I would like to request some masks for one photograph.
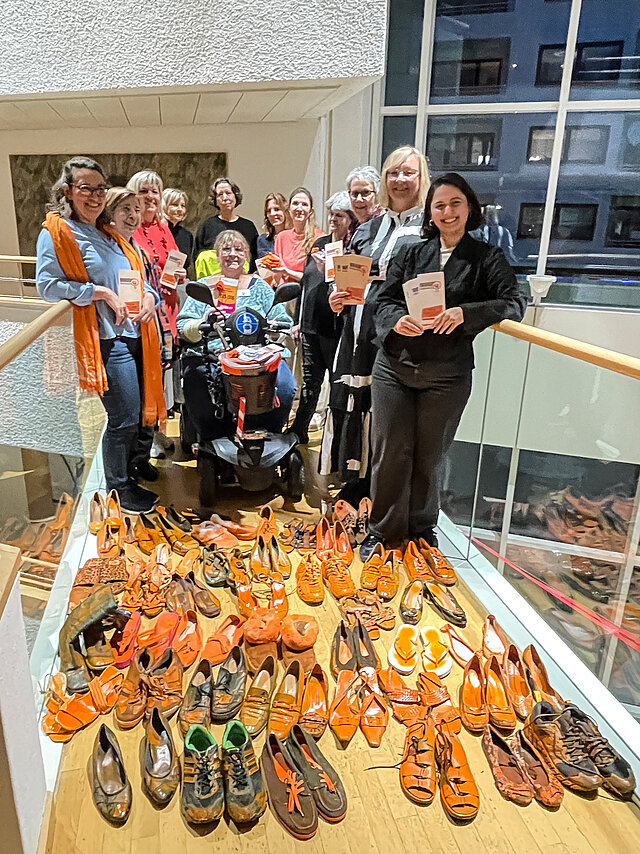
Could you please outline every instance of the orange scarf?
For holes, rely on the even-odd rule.
[[[109,386],[101,354],[95,304],[85,306],[74,306],[74,338],[79,385],[82,389],[102,396]],[[167,416],[163,392],[160,349],[154,320],[140,323],[143,363],[143,387],[142,418],[145,425],[152,426]],[[57,258],[65,276],[71,281],[88,282],[89,278],[77,243],[66,221],[57,212],[49,212],[43,225],[50,233]],[[101,230],[114,239],[130,263],[132,270],[138,270],[144,282],[144,269],[142,259],[128,242],[110,226],[104,226]]]

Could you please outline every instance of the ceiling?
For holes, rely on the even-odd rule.
[[[6,98],[0,99],[0,131],[67,128],[107,127],[111,128],[207,125],[228,123],[291,122],[306,118],[314,118],[324,114],[369,82],[366,78],[345,80],[293,81],[282,84],[241,84],[237,88],[223,87],[185,91],[164,91],[151,94],[114,93],[61,96],[52,95],[17,99]]]

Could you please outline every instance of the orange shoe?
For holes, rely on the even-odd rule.
[[[322,571],[320,563],[314,554],[306,554],[300,561],[296,570],[296,591],[299,598],[308,605],[320,605],[324,600],[324,588],[322,580]]]
[[[208,639],[202,652],[201,659],[207,659],[213,666],[221,663],[228,655],[232,647],[240,643],[244,631],[243,626],[246,621],[244,617],[232,614],[226,617],[215,632]]]
[[[106,505],[103,496],[96,491],[90,501],[89,510],[89,530],[92,534],[96,535],[106,518]]]
[[[298,660],[294,660],[287,669],[272,702],[269,720],[269,730],[281,739],[285,739],[294,725],[299,721],[301,710],[304,687],[304,673]]]
[[[97,536],[97,550],[100,557],[118,557],[122,554],[123,539],[124,537],[123,524],[120,519],[107,518],[98,531]]]
[[[452,658],[448,647],[443,643],[439,633],[435,627],[425,626],[420,630],[420,637],[423,643],[422,664],[424,670],[433,672],[442,679],[450,673],[452,668]]]
[[[313,738],[317,740],[324,734],[329,721],[328,700],[328,690],[326,677],[320,665],[316,663],[306,681],[302,701],[300,718],[299,723],[303,730]]]
[[[402,624],[398,629],[393,645],[389,648],[388,655],[389,664],[402,674],[407,675],[411,674],[417,665],[418,657],[418,653],[419,631],[417,627],[407,624]]]
[[[333,554],[334,541],[333,536],[333,528],[326,517],[323,516],[318,524],[316,531],[316,554],[321,560]]]
[[[145,631],[138,634],[138,649],[142,650],[146,648],[152,660],[158,660],[168,648],[172,645],[180,620],[180,616],[174,612],[166,611],[161,614],[153,627]]]
[[[399,569],[395,551],[387,551],[384,561],[380,569],[379,577],[377,583],[377,593],[382,601],[390,601],[397,595],[399,584]]]
[[[202,637],[200,631],[196,612],[192,610],[187,610],[180,618],[173,640],[171,644],[182,664],[185,670],[192,665],[198,657],[202,646]]]
[[[113,650],[116,668],[121,669],[128,667],[137,648],[138,642],[138,636],[141,624],[141,615],[139,611],[135,611],[122,630],[115,632],[110,641],[111,646]]]
[[[434,579],[440,583],[447,586],[451,586],[455,584],[457,579],[456,574],[451,564],[440,550],[436,547],[432,547],[421,537],[418,542],[418,548],[428,564]]]
[[[233,522],[233,521],[224,519],[217,514],[213,514],[210,518],[210,521],[218,524],[224,527],[239,540],[246,541],[254,540],[258,534],[257,527],[244,525]]]
[[[111,489],[107,496],[106,503],[106,518],[121,521],[122,518],[120,501],[118,493],[115,489]]]
[[[266,541],[272,536],[278,536],[278,527],[276,518],[273,509],[267,504],[260,509],[257,528],[257,532],[256,536],[262,536]]]
[[[266,541],[262,535],[259,535],[253,548],[250,555],[250,569],[252,574],[255,579],[264,580],[268,580],[270,576],[271,566],[269,551]]]
[[[72,732],[82,728],[93,722],[100,714],[108,714],[113,708],[119,695],[120,688],[124,680],[124,674],[120,672],[113,666],[109,666],[98,676],[89,682],[89,691],[84,694],[75,694],[66,701],[57,712],[55,716],[55,721],[59,728]]]
[[[412,539],[406,547],[403,558],[404,564],[410,581],[427,578],[431,580],[433,577],[428,563],[421,551]]]
[[[340,599],[353,596],[355,592],[355,585],[347,567],[343,562],[334,558],[329,557],[322,560],[322,573],[325,584],[336,599]]]
[[[192,527],[191,536],[207,547],[215,546],[221,549],[232,549],[238,547],[240,542],[237,537],[230,532],[227,528],[219,524],[210,521],[206,521]]]
[[[235,589],[237,596],[237,605],[238,611],[243,617],[248,618],[260,608],[260,606],[252,591],[251,582],[249,576],[245,573],[242,578],[236,575],[235,582]]]
[[[372,553],[365,563],[362,569],[360,579],[360,587],[367,590],[376,591],[381,568],[385,557],[385,551],[382,543],[377,543]]]
[[[189,550],[181,559],[177,567],[176,572],[181,578],[185,578],[191,571],[196,575],[202,567],[203,561],[202,548],[198,547]]]
[[[267,547],[269,559],[270,570],[271,574],[279,573],[285,580],[291,576],[292,566],[290,559],[286,553],[281,547],[276,537],[272,535],[269,539]]]
[[[272,573],[271,578],[271,593],[269,605],[270,609],[275,610],[280,620],[283,620],[287,615],[289,607],[284,584],[282,577],[279,573]]]
[[[363,688],[363,697],[360,712],[360,718],[359,725],[368,743],[372,747],[380,746],[382,738],[388,724],[388,712],[378,681],[375,671],[367,667],[360,670]]]
[[[360,724],[360,681],[359,674],[354,670],[340,670],[338,675],[335,693],[329,712],[329,725],[342,745],[346,747],[355,734]]]
[[[483,627],[482,654],[485,658],[490,659],[492,655],[497,657],[499,661],[502,661],[509,646],[508,642],[494,615],[491,614],[486,617]]]
[[[462,721],[467,729],[474,733],[480,733],[489,722],[485,696],[485,681],[480,654],[475,654],[466,664],[460,691],[459,707]]]
[[[496,657],[492,656],[485,664],[486,704],[490,723],[500,730],[513,730],[518,722],[509,696],[507,684],[502,667]]]
[[[334,557],[343,562],[348,568],[351,564],[354,556],[353,550],[346,532],[342,523],[338,521],[333,524],[333,553]]]

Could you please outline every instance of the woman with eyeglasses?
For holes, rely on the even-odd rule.
[[[185,263],[185,270],[191,266],[193,259],[194,235],[183,224],[187,214],[188,195],[183,191],[173,188],[165,188],[162,195],[162,205],[167,221],[168,226],[179,250],[187,256]]]
[[[473,338],[481,331],[503,319],[522,320],[527,301],[519,292],[516,277],[501,249],[472,239],[468,232],[482,225],[482,212],[475,192],[459,174],[449,173],[438,178],[429,189],[423,211],[422,241],[402,246],[390,262],[385,280],[377,292],[374,321],[379,348],[372,373],[372,505],[369,534],[360,547],[360,556],[365,561],[379,542],[388,547],[404,546],[407,540],[425,540],[429,547],[437,547],[436,527],[439,510],[439,483],[442,460],[453,440],[470,392],[474,365]],[[444,272],[445,306],[429,329],[409,314],[402,284],[422,273]]]
[[[364,223],[384,213],[384,208],[379,204],[378,197],[380,186],[380,174],[373,166],[367,165],[354,168],[346,177],[346,188],[351,201],[351,208],[359,226]]]
[[[372,258],[371,279],[365,293],[364,305],[345,305],[348,293],[333,291],[328,299],[331,309],[343,319],[343,326],[336,354],[330,398],[330,411],[325,424],[321,457],[321,473],[338,472],[344,484],[339,497],[355,505],[370,492],[370,465],[369,457],[370,437],[371,375],[376,352],[373,318],[377,291],[384,280],[390,259],[404,241],[419,239],[423,207],[429,185],[428,169],[424,155],[412,146],[402,146],[391,153],[384,162],[378,198],[385,212],[365,221],[355,230],[349,251]],[[375,184],[373,174],[367,186],[362,179],[363,170],[359,168],[360,178],[350,176],[351,192],[371,189]],[[359,210],[361,218],[368,215],[365,205],[361,204]],[[374,204],[369,196],[368,206]]]
[[[149,427],[166,414],[163,399],[159,344],[154,320],[156,296],[145,280],[142,260],[128,240],[112,226],[105,212],[107,183],[102,167],[92,158],[74,157],[65,163],[60,177],[53,187],[44,227],[38,238],[36,278],[38,293],[48,302],[70,300],[74,307],[74,336],[79,385],[84,390],[99,394],[107,414],[107,426],[101,443],[107,489],[118,490],[123,509],[133,513],[150,511],[158,498],[154,493],[139,486],[131,476],[132,458],[141,422]],[[141,280],[140,310],[132,314],[119,294],[119,271],[137,270]]]
[[[195,238],[194,251],[196,274],[199,278],[207,276],[220,274],[220,265],[214,248],[218,236],[225,230],[232,230],[241,233],[249,245],[249,253],[247,257],[247,266],[245,272],[255,271],[255,260],[257,256],[258,231],[251,220],[237,215],[236,210],[242,203],[243,195],[238,185],[227,177],[221,177],[214,180],[211,185],[209,195],[210,204],[217,209],[218,213],[204,220],[198,228]]]
[[[185,403],[192,421],[200,438],[212,440],[233,433],[232,421],[225,405],[221,405],[217,412],[210,395],[208,379],[208,369],[199,350],[189,346],[200,342],[202,338],[199,326],[211,310],[210,306],[188,296],[178,315],[178,328],[180,336],[186,345],[182,352],[182,361]],[[224,230],[217,238],[214,248],[219,260],[222,276],[238,282],[236,306],[253,308],[265,317],[274,303],[274,291],[267,283],[255,274],[248,274],[243,271],[251,249],[241,233],[231,230]],[[278,368],[276,389],[281,406],[262,416],[254,416],[245,423],[246,429],[261,427],[279,433],[286,425],[295,394],[296,384],[290,369],[283,358]],[[292,322],[283,304],[277,304],[269,316],[271,320],[287,323],[290,329]],[[218,338],[208,343],[210,352],[221,349],[222,344]]]

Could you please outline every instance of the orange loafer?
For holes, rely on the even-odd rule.
[[[181,617],[172,642],[172,646],[181,662],[185,670],[193,664],[198,657],[202,646],[202,638],[198,622],[197,613],[193,610],[187,610]]]
[[[238,645],[241,641],[244,630],[245,617],[231,614],[226,617],[215,632],[210,636],[206,643],[202,652],[201,658],[206,659],[213,665],[221,663],[228,655],[232,647]]]
[[[301,713],[299,723],[302,729],[317,741],[324,733],[329,721],[328,700],[328,689],[326,677],[320,665],[316,663],[306,681],[301,706]]]
[[[141,651],[146,648],[152,659],[158,660],[167,649],[171,647],[174,638],[180,621],[180,616],[174,612],[164,611],[158,618],[154,626],[147,630],[138,634],[138,647]]]
[[[360,587],[370,591],[376,591],[381,568],[385,557],[385,551],[382,543],[377,543],[373,551],[368,559],[363,566],[360,577]]]

